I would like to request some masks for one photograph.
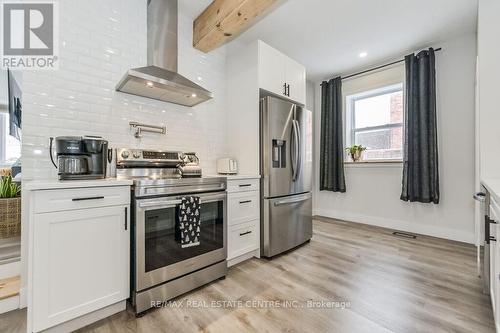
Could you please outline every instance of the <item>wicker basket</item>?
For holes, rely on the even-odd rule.
[[[2,239],[20,236],[21,230],[21,200],[20,196],[15,198],[10,198],[0,199],[0,239]]]

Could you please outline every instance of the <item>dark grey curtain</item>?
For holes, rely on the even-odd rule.
[[[321,110],[320,172],[320,190],[324,190],[336,192],[346,192],[344,169],[343,125],[342,116],[342,79],[338,77],[322,83]]]
[[[436,110],[436,85],[435,56],[433,48],[426,51],[421,51],[416,55],[412,54],[405,56],[406,74],[406,94],[405,105],[406,109],[405,128],[405,143],[403,176],[401,200],[413,202],[431,203],[438,204],[440,196],[439,189],[438,154]]]

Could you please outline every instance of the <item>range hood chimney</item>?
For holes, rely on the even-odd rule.
[[[116,87],[117,91],[187,106],[193,106],[213,98],[212,93],[186,78],[178,73],[178,0],[148,0],[147,15],[147,66],[128,70]]]

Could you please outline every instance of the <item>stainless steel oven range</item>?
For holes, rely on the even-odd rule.
[[[160,302],[166,301],[226,275],[227,263],[226,179],[217,177],[209,178],[193,177],[181,178],[183,154],[179,152],[119,149],[117,153],[117,178],[133,178],[134,184],[132,189],[131,278],[131,301],[137,315],[153,307]],[[180,234],[179,219],[182,197],[200,197],[200,236],[198,245],[186,247],[182,245]]]

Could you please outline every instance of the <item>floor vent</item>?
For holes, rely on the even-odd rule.
[[[392,233],[394,236],[406,238],[415,239],[417,238],[417,236],[413,234],[402,232],[401,232],[396,231]]]

